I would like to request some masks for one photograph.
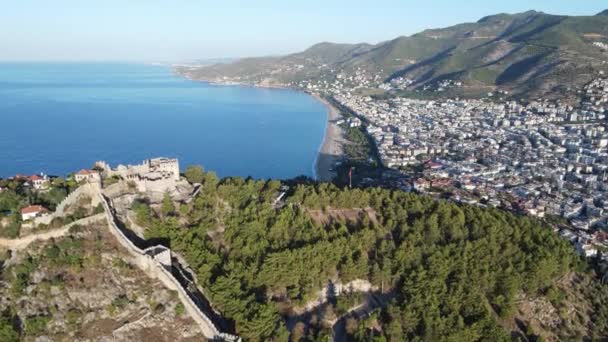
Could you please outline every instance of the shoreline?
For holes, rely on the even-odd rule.
[[[337,108],[320,96],[320,94],[299,89],[269,84],[255,85],[237,82],[226,82],[197,79],[178,72],[174,74],[192,81],[207,83],[214,86],[230,86],[260,88],[278,90],[289,90],[303,93],[309,95],[322,104],[327,108],[327,116],[323,141],[319,147],[315,160],[312,166],[313,178],[318,181],[325,182],[329,182],[333,180],[336,175],[335,171],[331,171],[335,168],[337,162],[341,160],[344,155],[342,146],[345,142],[343,129],[334,123],[342,117],[342,116]]]
[[[331,182],[336,176],[335,167],[337,162],[341,160],[344,154],[342,147],[344,143],[344,131],[335,123],[342,117],[339,110],[330,103],[324,99],[317,93],[311,93],[305,92],[327,107],[327,118],[325,132],[323,141],[319,149],[313,168],[314,178],[319,181],[324,182]]]

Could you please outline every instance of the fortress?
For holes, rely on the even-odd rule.
[[[95,162],[95,168],[99,170],[104,178],[114,177],[118,177],[127,181],[131,181],[136,184],[138,191],[147,192],[162,192],[169,191],[175,188],[180,179],[180,172],[178,159],[164,158],[145,159],[141,164],[135,165],[119,165],[113,170],[108,163],[101,161]]]

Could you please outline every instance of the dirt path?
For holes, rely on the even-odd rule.
[[[21,238],[13,239],[0,238],[0,247],[4,247],[13,250],[20,250],[25,248],[33,242],[36,241],[44,241],[55,238],[61,237],[67,234],[72,226],[79,224],[84,225],[104,219],[106,214],[102,213],[96,215],[81,219],[64,226],[61,228],[56,229],[26,236]]]
[[[376,309],[385,307],[396,294],[392,291],[384,294],[370,292],[366,293],[366,297],[362,303],[352,308],[346,313],[338,318],[333,324],[332,329],[333,341],[338,342],[347,341],[346,324],[347,318],[352,317],[363,318],[367,316]]]

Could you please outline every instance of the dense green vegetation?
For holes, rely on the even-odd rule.
[[[15,326],[13,314],[8,310],[0,315],[0,340],[7,342],[14,342],[19,341],[19,333]]]
[[[344,151],[349,161],[358,162],[366,162],[372,153],[373,153],[372,148],[366,133],[357,127],[348,127],[345,131],[345,137],[349,142],[348,144],[344,144]]]
[[[19,236],[21,225],[20,215],[17,215],[19,209],[27,203],[27,197],[25,189],[23,189],[23,182],[17,180],[9,181],[10,180],[0,180],[0,187],[3,189],[0,192],[0,236],[4,237],[13,238]]]
[[[63,201],[68,194],[76,189],[80,185],[71,178],[66,179],[57,177],[50,180],[46,188],[38,190],[34,189],[25,178],[0,179],[0,223],[0,236],[11,238],[15,238],[19,236],[21,232],[21,223],[20,209],[30,205],[40,205],[52,211]],[[56,218],[47,228],[55,228],[84,217],[90,214],[83,208],[77,208],[63,219]],[[96,208],[95,213],[100,212]],[[46,228],[41,225],[40,229]]]
[[[193,184],[202,182],[204,178],[204,171],[202,167],[200,166],[190,165],[192,166],[188,166],[185,172],[185,176],[188,181]]]
[[[585,266],[571,247],[541,222],[498,210],[458,205],[408,193],[378,189],[343,190],[329,184],[293,186],[284,206],[276,210],[272,204],[281,186],[280,182],[233,178],[218,180],[213,174],[204,174],[202,193],[187,207],[177,212],[165,207],[158,215],[141,200],[135,205],[138,219],[148,226],[147,238],[161,238],[186,257],[214,306],[225,316],[235,321],[237,332],[248,340],[285,340],[289,334],[282,320],[289,312],[286,307],[299,306],[314,298],[330,279],[345,283],[355,279],[368,279],[392,299],[374,314],[375,320],[383,329],[370,330],[365,319],[347,331],[353,340],[366,340],[371,336],[380,340],[470,341],[509,340],[509,333],[496,322],[498,318],[505,320],[513,317],[518,295],[545,295],[557,279]],[[313,340],[327,340],[332,332],[320,325],[303,332],[300,325],[297,334]],[[596,336],[606,336],[606,317],[598,317]],[[357,301],[345,298],[339,302],[339,313],[343,313],[345,304]],[[597,300],[605,306],[605,296]]]
[[[0,179],[0,186],[3,190],[0,193],[0,213],[5,212],[17,212],[20,207],[27,204],[39,204],[53,211],[57,205],[71,192],[79,186],[73,179],[54,178],[50,181],[48,189],[41,191],[37,191],[28,184],[25,179],[16,179]]]
[[[357,178],[358,180],[368,177],[372,179],[378,178],[382,168],[376,148],[372,138],[367,133],[365,120],[362,120],[363,124],[358,127],[351,127],[345,124],[341,125],[344,131],[344,137],[347,142],[342,145],[345,158],[339,165],[335,165],[336,176],[333,181],[335,184],[349,184],[348,174],[351,167],[356,170],[353,177],[356,185]],[[345,119],[361,118],[354,114],[351,110],[330,97],[324,99],[341,112],[341,116]]]

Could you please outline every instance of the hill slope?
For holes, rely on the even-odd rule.
[[[169,290],[159,281],[148,277],[130,262],[130,256],[110,233],[105,223],[93,223],[86,226],[73,226],[68,235],[52,240],[36,242],[24,250],[8,252],[0,251],[0,341],[37,340],[72,341],[76,340],[101,341],[105,340],[128,341],[152,340],[157,341],[200,341],[203,337],[196,323],[184,313],[184,309],[176,294]]]
[[[474,341],[511,341],[510,335],[531,339],[541,336],[548,340],[572,340],[578,336],[601,340],[608,335],[608,290],[589,272],[581,272],[584,262],[574,254],[574,249],[546,225],[534,219],[516,216],[503,211],[456,204],[398,191],[379,189],[340,189],[330,184],[292,185],[278,205],[274,200],[284,188],[282,182],[236,178],[219,179],[212,174],[204,174],[201,190],[191,203],[169,217],[164,217],[147,205],[140,205],[138,215],[147,237],[165,240],[185,257],[214,306],[224,317],[235,320],[237,333],[247,341],[324,340],[337,335],[353,341],[385,340]]]
[[[364,44],[341,44],[323,43],[315,45],[303,52],[281,57],[239,59],[236,63],[197,68],[181,68],[177,71],[191,78],[219,82],[232,81],[242,83],[298,87],[303,85],[303,81],[322,82],[334,82],[339,75],[353,75],[357,73],[366,73],[375,85],[399,76],[414,80],[412,88],[417,88],[446,79],[461,80],[465,86],[480,89],[492,89],[499,87],[525,93],[547,94],[563,91],[562,85],[575,86],[588,82],[597,70],[605,70],[608,52],[594,45],[595,42],[608,42],[608,17],[606,11],[594,16],[562,16],[533,11],[516,14],[499,14],[485,17],[474,23],[465,23],[441,29],[431,29],[409,36],[404,36],[374,45]]]

